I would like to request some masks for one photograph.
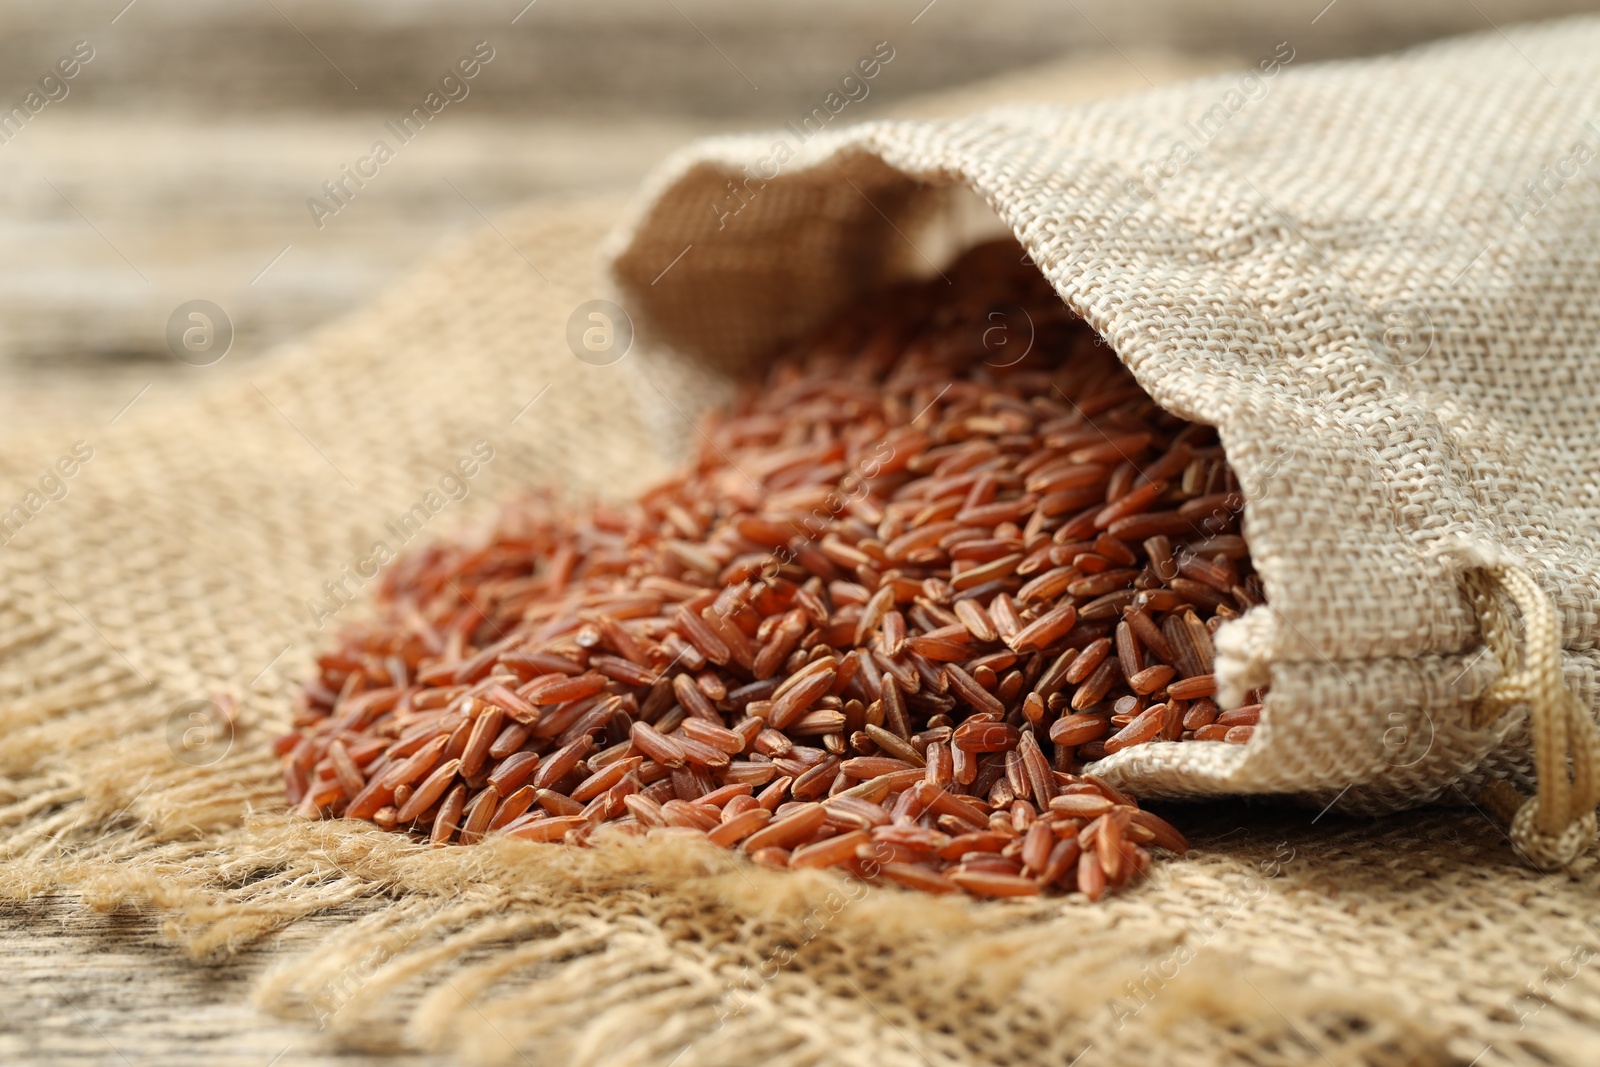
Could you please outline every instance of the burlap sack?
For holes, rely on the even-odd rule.
[[[959,224],[951,189],[974,190],[1024,245],[1066,302],[1107,338],[1144,387],[1170,411],[1218,427],[1248,501],[1244,525],[1270,603],[1217,635],[1223,702],[1271,681],[1263,725],[1250,746],[1134,746],[1103,763],[1105,773],[1140,795],[1288,792],[1355,810],[1390,810],[1436,799],[1446,788],[1529,772],[1531,714],[1542,789],[1517,822],[1518,845],[1538,863],[1560,865],[1594,839],[1596,658],[1600,597],[1597,388],[1600,383],[1600,187],[1589,168],[1600,148],[1600,86],[1591,25],[1536,36],[1523,54],[1494,37],[1373,63],[1294,71],[1287,41],[1250,72],[1086,107],[1005,109],[951,121],[874,123],[800,140],[810,127],[699,144],[663,166],[615,250],[614,274],[642,332],[722,366],[744,363],[897,273],[938,269],[923,241],[945,244]],[[1484,656],[1479,614],[1502,639]],[[1502,586],[1525,617],[1515,636]]]
[[[1229,653],[1235,680],[1271,677],[1275,700],[1258,744],[1237,752],[1122,760],[1122,779],[1173,793],[1276,789],[1370,807],[1408,804],[1496,769],[1528,771],[1519,708],[1470,726],[1524,638],[1506,607],[1485,606],[1496,651],[1470,663],[1483,638],[1445,546],[1457,534],[1504,552],[1543,592],[1516,591],[1530,616],[1555,599],[1569,677],[1592,703],[1594,430],[1584,416],[1595,371],[1595,187],[1572,179],[1520,229],[1491,211],[1496,195],[1564,159],[1595,107],[1597,24],[1582,22],[1462,41],[1395,60],[1281,72],[1146,203],[1122,183],[1240,83],[1232,76],[1108,104],[939,124],[876,126],[815,144],[721,230],[698,188],[716,165],[674,163],[620,230],[615,268],[643,340],[667,340],[692,359],[636,352],[608,367],[578,362],[564,340],[573,309],[604,294],[595,248],[620,214],[612,202],[537,207],[442,256],[381,302],[238,380],[175,397],[155,388],[123,416],[0,442],[0,483],[29,513],[0,553],[0,894],[74,893],[95,907],[162,906],[172,935],[199,959],[230,953],[315,916],[338,920],[316,949],[280,956],[258,986],[259,1005],[370,1049],[429,1048],[473,1062],[635,1064],[1220,1063],[1592,1064],[1600,1052],[1593,857],[1545,877],[1529,872],[1477,812],[1434,810],[1380,823],[1312,811],[1226,808],[1188,814],[1198,851],[1112,901],[970,902],[754,869],[715,851],[645,841],[572,852],[511,841],[429,851],[367,826],[288,820],[271,748],[320,641],[319,614],[395,519],[436,492],[425,537],[479,524],[508,492],[534,482],[623,496],[660,475],[691,414],[726,393],[726,369],[868,283],[933,256],[934,184],[979,186],[1157,397],[1177,411],[1222,425],[1231,456],[1254,479],[1281,454],[1281,472],[1251,484],[1247,525],[1276,610],[1239,627]],[[1367,732],[1381,698],[1398,695],[1432,717],[1437,739],[1407,768]],[[1435,348],[1413,363],[1377,352],[1371,296],[1430,314]],[[495,451],[456,501],[440,479],[479,440]],[[203,702],[224,692],[242,701],[231,737]],[[326,625],[359,616],[359,598]]]

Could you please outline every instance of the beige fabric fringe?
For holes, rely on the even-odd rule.
[[[0,552],[0,890],[12,898],[67,889],[101,909],[151,902],[170,910],[169,932],[200,959],[236,951],[286,925],[331,912],[348,916],[317,950],[284,959],[259,987],[259,1004],[370,1048],[434,1048],[476,1063],[733,1064],[1160,1063],[1500,1064],[1593,1063],[1600,1054],[1600,933],[1591,922],[1600,876],[1591,857],[1545,877],[1528,872],[1480,817],[1431,811],[1383,823],[1270,809],[1197,813],[1205,846],[1128,894],[1092,907],[1072,899],[982,904],[851,885],[815,871],[784,877],[679,843],[624,842],[581,852],[515,842],[428,851],[367,826],[287,821],[269,741],[287,725],[296,680],[307,675],[319,635],[308,606],[478,439],[493,442],[496,458],[425,529],[430,538],[481,522],[507,493],[534,482],[627,495],[659,475],[688,415],[726,395],[727,379],[703,366],[637,353],[605,369],[577,362],[561,340],[572,308],[604,293],[595,248],[622,212],[611,202],[537,208],[449,251],[374,306],[250,375],[179,403],[153,392],[112,426],[96,421],[0,443],[0,483],[17,498],[80,439],[94,455]],[[1445,619],[1413,632],[1415,604],[1380,629],[1401,659],[1373,663],[1363,685],[1424,696],[1476,639],[1471,605],[1430,592],[1434,573],[1410,558],[1413,598]],[[187,703],[224,691],[242,701],[238,736],[186,750]],[[1533,61],[1577,85],[1562,41],[1595,42],[1594,26],[1512,35]],[[1587,702],[1595,687],[1576,635],[1594,626],[1580,593],[1558,586],[1566,655]],[[1274,685],[1344,699],[1315,661],[1272,660]],[[1134,365],[1165,402],[1222,421],[1227,405],[1184,400],[1169,376]],[[1309,248],[1282,279],[1290,304],[1328,279]],[[1520,87],[1488,37],[1452,47]],[[1335,595],[1279,572],[1273,592],[1282,606]],[[1099,304],[1090,310],[1120,346],[1133,340],[1130,323]],[[877,189],[895,173],[865,158],[854,173]],[[1547,457],[1542,427],[1528,427],[1517,450]],[[1302,761],[1284,760],[1290,787],[1310,792]],[[1482,692],[1496,669],[1478,663],[1463,688]],[[1221,87],[1167,93],[1173,107]],[[1299,212],[1301,200],[1273,186],[1280,208]],[[1270,444],[1229,431],[1247,454]],[[1473,734],[1456,758],[1489,744]],[[1448,48],[1406,63],[1442,63]],[[1592,248],[1567,261],[1587,270]]]

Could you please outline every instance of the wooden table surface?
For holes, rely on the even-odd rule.
[[[148,912],[97,913],[64,898],[47,897],[20,904],[0,902],[0,1064],[123,1064],[136,1067],[196,1064],[218,1067],[363,1067],[378,1063],[428,1067],[445,1061],[419,1053],[366,1054],[342,1049],[307,1024],[272,1018],[248,1004],[250,982],[276,955],[313,940],[326,926],[346,920],[337,914],[301,924],[218,965],[196,965],[161,935],[159,916]]]

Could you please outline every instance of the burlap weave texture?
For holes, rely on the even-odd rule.
[[[615,202],[543,205],[443,254],[391,295],[241,380],[180,399],[152,394],[112,426],[96,411],[73,427],[0,444],[0,470],[18,495],[79,438],[95,456],[0,554],[0,893],[69,889],[104,907],[149,900],[171,910],[171,932],[200,957],[236,950],[289,923],[329,911],[369,912],[263,980],[259,1003],[369,1047],[421,1046],[460,1054],[464,1062],[636,1064],[939,1064],[1094,1063],[1587,1064],[1600,1055],[1594,860],[1549,877],[1526,871],[1486,820],[1437,810],[1380,822],[1266,806],[1197,815],[1200,852],[1100,908],[1060,898],[1018,904],[941,900],[741,867],[719,854],[635,844],[576,853],[516,843],[427,851],[366,826],[288,821],[269,745],[322,636],[307,605],[480,439],[496,456],[425,530],[440,537],[482,521],[504,495],[535,482],[624,496],[661,475],[690,415],[724,395],[729,368],[866,283],[921,262],[894,226],[918,242],[944,200],[873,156],[844,148],[762,191],[718,239],[694,241],[715,215],[686,185],[656,182],[682,212],[625,218],[624,300],[642,332],[709,359],[630,358],[601,369],[576,362],[562,340],[572,308],[605,292],[596,248],[623,211]],[[1113,254],[1085,241],[1042,261],[1164,404],[1222,426],[1231,457],[1245,469],[1279,467],[1246,516],[1279,619],[1252,620],[1233,655],[1246,673],[1270,661],[1275,692],[1270,762],[1244,751],[1118,772],[1169,792],[1280,789],[1332,799],[1340,780],[1363,805],[1415,804],[1480,759],[1514,723],[1480,734],[1461,728],[1493,668],[1474,662],[1477,624],[1429,547],[1431,517],[1525,553],[1562,610],[1569,675],[1592,706],[1594,467],[1571,457],[1593,440],[1594,268],[1594,187],[1571,183],[1524,227],[1543,244],[1495,244],[1451,290],[1442,263],[1472,224],[1501,243],[1534,239],[1488,216],[1489,186],[1547,148],[1546,128],[1595,103],[1593,22],[1470,40],[1390,61],[1284,72],[1148,205],[1118,197],[1134,147],[1163,159],[1192,105],[1217,101],[1237,77],[1013,120],[870,128],[854,135],[925,179],[955,182],[954,152],[1001,158],[1016,139],[1047,133],[1085,159],[1067,215],[1034,202],[1023,234],[1080,234],[1131,207],[1150,241]],[[1424,304],[1469,356],[1394,364],[1373,353],[1371,293]],[[218,762],[183,763],[170,744],[174,711],[223,690],[243,698],[243,728]],[[1415,697],[1441,729],[1426,763],[1397,770],[1356,693]],[[1402,125],[1435,150],[1479,127],[1481,160],[1370,141],[1361,167],[1324,144],[1362,117]],[[790,198],[815,216],[797,241],[719,246]],[[1339,588],[1295,569],[1304,554],[1331,551],[1324,568],[1397,567]],[[1391,222],[1416,238],[1381,264],[1364,244]],[[1167,281],[1112,282],[1167,249]],[[1249,145],[1269,146],[1286,168],[1269,174],[1244,164]],[[1319,121],[1261,128],[1287,99]],[[1328,469],[1360,500],[1354,528],[1326,479]],[[840,177],[847,177],[895,222],[878,222]],[[1173,307],[1187,309],[1186,326],[1162,340]],[[1530,357],[1517,377],[1488,356]],[[1362,213],[1384,194],[1383,225]],[[1518,478],[1472,479],[1499,464]],[[1490,82],[1526,110],[1496,103]]]

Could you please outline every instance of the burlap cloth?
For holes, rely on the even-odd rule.
[[[365,913],[261,980],[258,1003],[374,1048],[420,1045],[477,1062],[644,1064],[1221,1063],[1595,1063],[1600,1051],[1594,859],[1541,875],[1518,863],[1495,825],[1475,813],[1425,812],[1374,822],[1333,814],[1242,814],[1238,831],[1202,834],[1203,848],[1113,901],[972,902],[751,869],[718,852],[647,842],[572,852],[514,842],[428,851],[366,826],[288,821],[270,748],[320,639],[308,602],[346,575],[478,440],[492,442],[495,458],[428,521],[427,537],[479,523],[516,487],[540,481],[583,493],[630,494],[661,474],[695,411],[727,394],[724,365],[875,277],[915,265],[894,243],[936,211],[879,156],[944,183],[977,178],[950,155],[1000,149],[1049,127],[1080,177],[1057,193],[1105,213],[1139,150],[1164,158],[1175,127],[1225,97],[1236,76],[1113,103],[973,125],[878,127],[826,175],[830,219],[862,219],[861,192],[891,225],[856,228],[860,270],[760,317],[739,311],[767,285],[744,249],[697,248],[671,268],[670,226],[612,202],[544,205],[447,252],[381,301],[236,382],[175,405],[152,399],[111,426],[84,423],[0,445],[0,478],[18,500],[81,439],[94,453],[0,552],[0,893],[71,890],[99,908],[151,901],[171,910],[170,934],[205,958],[328,910]],[[1295,476],[1246,518],[1275,609],[1319,656],[1265,624],[1236,653],[1272,675],[1281,766],[1251,770],[1249,751],[1169,780],[1170,791],[1267,787],[1383,807],[1429,799],[1486,754],[1527,769],[1515,711],[1476,731],[1469,706],[1492,679],[1469,602],[1427,542],[1459,526],[1521,552],[1561,611],[1566,671],[1590,702],[1594,687],[1596,284],[1597,185],[1571,180],[1523,228],[1491,215],[1490,200],[1564,157],[1600,108],[1600,24],[1581,22],[1468,40],[1391,61],[1284,72],[1193,163],[1160,184],[1161,208],[1130,205],[1188,271],[1181,285],[1118,293],[1106,280],[1132,263],[1068,254],[1045,264],[1164,404],[1219,425],[1244,468],[1288,434]],[[1357,668],[1360,693],[1388,685],[1450,727],[1445,756],[1326,774],[1318,760],[1343,758],[1292,718],[1315,706],[1335,724],[1363,706],[1329,666]],[[572,309],[606,293],[597,247],[621,217],[625,300],[655,337],[716,357],[696,362],[641,350],[604,368],[577,361],[563,341]],[[1475,363],[1372,357],[1370,297],[1400,286]],[[192,744],[189,703],[225,691],[242,701],[238,735]],[[1323,442],[1384,427],[1382,463],[1347,455],[1335,479]],[[1040,232],[1091,234],[1102,214],[1032,215]],[[787,250],[801,270],[835,255],[839,227],[822,225],[821,248]],[[1374,263],[1360,251],[1380,229],[1394,256]],[[745,210],[783,212],[776,185]],[[1287,759],[1284,736],[1323,754]],[[684,189],[675,163],[653,189]],[[1161,334],[1180,306],[1185,329]]]

